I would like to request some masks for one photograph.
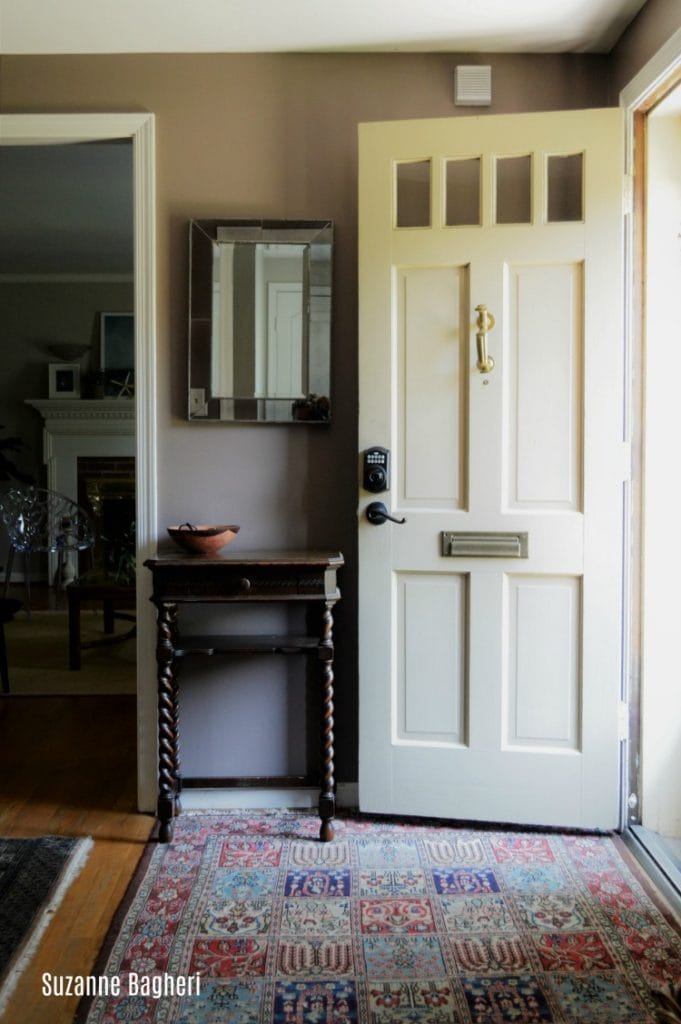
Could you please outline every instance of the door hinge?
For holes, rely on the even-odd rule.
[[[623,206],[623,212],[625,216],[633,214],[634,198],[634,184],[633,175],[629,174],[625,174],[623,177],[622,196]]]
[[[620,701],[618,704],[617,718],[618,732],[618,741],[624,741],[629,739],[629,706],[627,702]]]

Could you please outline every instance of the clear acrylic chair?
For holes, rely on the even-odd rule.
[[[0,496],[0,518],[8,535],[9,545],[3,597],[7,595],[15,553],[23,554],[25,563],[26,609],[30,611],[30,558],[35,553],[57,554],[57,569],[51,582],[59,588],[65,580],[65,571],[71,554],[93,549],[95,538],[90,520],[86,512],[75,502],[66,496],[54,491],[32,487],[12,489]]]

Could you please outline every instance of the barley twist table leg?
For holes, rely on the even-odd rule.
[[[321,819],[320,838],[324,843],[334,839],[333,819],[335,810],[334,745],[334,684],[333,661],[334,656],[333,635],[333,619],[331,611],[334,602],[327,602],[322,620],[323,628],[319,651],[319,657],[322,663],[323,686],[322,729],[322,786],[319,801],[319,814]]]
[[[175,786],[174,815],[177,816],[181,811],[181,799],[182,785],[180,761],[179,703],[179,685],[180,663],[178,659],[174,659],[172,669],[172,697],[174,746],[174,774]],[[179,631],[177,623],[177,606],[175,606],[171,623],[173,651],[177,648],[179,641]]]
[[[159,793],[158,798],[159,838],[161,842],[168,842],[172,837],[172,819],[176,811],[177,778],[178,774],[177,697],[177,682],[175,677],[173,640],[176,633],[177,606],[173,604],[160,604],[158,608],[156,657],[157,661],[158,703],[158,757],[159,761],[158,778]]]

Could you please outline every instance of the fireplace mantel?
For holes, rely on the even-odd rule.
[[[43,457],[47,470],[47,487],[76,500],[78,495],[77,474],[78,457],[115,457],[135,455],[135,404],[133,399],[111,399],[26,399],[27,403],[35,408],[43,418]]]
[[[45,430],[58,434],[110,435],[108,434],[135,435],[135,406],[134,399],[116,398],[114,399],[27,399],[26,403],[35,408],[45,420]]]

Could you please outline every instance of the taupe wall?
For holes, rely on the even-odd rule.
[[[313,546],[342,548],[347,560],[336,626],[338,699],[336,745],[339,780],[356,779],[357,706],[356,575],[355,521],[357,445],[356,129],[359,121],[472,114],[453,107],[453,70],[457,63],[483,62],[493,65],[493,113],[600,106],[608,104],[607,57],[568,55],[325,55],[181,55],[70,57],[4,57],[0,66],[0,96],[4,112],[152,111],[156,116],[157,148],[159,538],[168,524],[190,520],[241,523],[241,548]],[[243,427],[185,423],[187,219],[218,216],[332,218],[336,224],[333,381],[334,419],[330,427]],[[281,685],[292,672],[283,664],[268,663],[266,667],[249,667],[229,689],[219,688],[218,667],[198,673],[183,695],[183,765],[187,774],[293,771],[302,762],[294,728],[301,689],[294,684],[289,699]]]
[[[618,104],[620,91],[655,54],[664,44],[669,37],[681,27],[681,0],[647,0],[639,14],[624,32],[610,55],[610,93],[613,104]]]

